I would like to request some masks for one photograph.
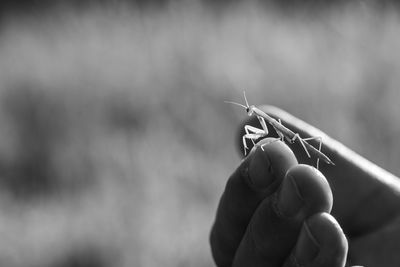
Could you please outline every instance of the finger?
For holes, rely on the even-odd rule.
[[[291,254],[286,261],[283,267],[296,267],[300,266],[307,267],[318,267],[322,266],[327,267],[343,267],[345,264],[347,254],[348,246],[347,240],[341,228],[334,218],[327,213],[320,213],[314,215],[305,221],[303,225],[296,244]]]
[[[264,200],[257,209],[247,229],[244,237],[236,253],[233,266],[262,266],[281,267],[295,244],[301,227],[305,219],[314,214],[324,212],[330,212],[332,207],[332,193],[326,180],[321,173],[314,168],[307,165],[298,165],[291,168],[287,173],[279,191]]]
[[[251,151],[251,152],[229,179],[224,192],[221,198],[217,212],[216,219],[211,232],[210,240],[212,249],[212,253],[217,266],[231,266],[233,258],[249,222],[255,210],[262,200],[274,192],[280,185],[288,169],[297,164],[296,158],[291,150],[284,143],[274,140],[266,139],[261,143],[263,147],[259,146]]]
[[[284,111],[275,107],[269,106],[261,106],[262,109],[273,117],[281,119],[283,125],[300,134],[302,138],[321,136],[323,141],[322,152],[332,159],[335,165],[328,165],[321,162],[320,167],[321,172],[325,175],[331,186],[335,200],[335,204],[332,213],[349,236],[355,236],[373,231],[399,215],[400,211],[400,181],[396,177],[363,158],[343,145],[312,126],[296,118]],[[315,159],[309,159],[301,146],[295,144],[290,146],[300,163],[315,164]],[[257,126],[258,122],[257,118],[252,118],[250,122],[246,122],[246,124]],[[317,147],[317,144],[311,140],[310,143]],[[272,133],[276,131],[270,129]]]

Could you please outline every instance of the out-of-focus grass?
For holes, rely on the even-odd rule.
[[[398,163],[400,147],[396,139],[400,131],[399,106],[400,59],[397,52],[400,42],[400,18],[395,11],[378,11],[357,7],[306,16],[285,15],[250,4],[231,8],[216,14],[196,5],[172,5],[164,9],[140,12],[127,9],[94,9],[83,12],[61,11],[38,18],[33,16],[5,19],[0,38],[0,172],[1,178],[0,225],[0,264],[7,266],[213,266],[208,246],[208,234],[224,183],[239,161],[233,141],[240,120],[246,117],[242,110],[224,104],[223,100],[241,101],[241,93],[244,88],[251,103],[276,105],[319,127],[332,136],[396,174],[400,173]]]

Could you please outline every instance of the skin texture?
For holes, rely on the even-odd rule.
[[[335,165],[320,164],[319,171],[309,165],[315,166],[315,159],[309,159],[301,146],[295,145],[287,145],[275,139],[267,138],[259,142],[243,160],[228,180],[220,201],[210,238],[212,253],[217,266],[280,266],[289,267],[296,266],[313,267],[319,266],[336,267],[358,265],[373,267],[397,266],[400,261],[400,189],[399,179],[361,157],[317,129],[281,110],[270,106],[264,106],[260,108],[273,117],[281,119],[283,124],[304,138],[312,136],[321,136],[323,141],[322,152],[332,159]],[[259,127],[256,117],[251,117],[245,124]],[[244,151],[240,148],[243,125],[238,136],[239,151]]]

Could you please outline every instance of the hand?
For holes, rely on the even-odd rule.
[[[397,266],[400,261],[400,219],[400,183],[398,178],[374,165],[316,129],[281,110],[267,105],[261,108],[272,116],[282,120],[282,124],[296,132],[302,137],[321,136],[323,141],[323,152],[331,158],[336,165],[320,164],[320,172],[306,164],[315,165],[315,159],[309,159],[301,146],[295,145],[287,146],[280,141],[267,138],[259,143],[265,145],[254,147],[229,179],[219,205],[210,240],[214,258],[218,266],[301,266],[310,267],[314,266],[341,267],[347,261],[348,265],[357,264],[373,267]],[[257,121],[254,117],[247,124],[257,125]]]

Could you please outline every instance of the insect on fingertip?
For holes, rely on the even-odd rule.
[[[316,137],[302,138],[299,134],[294,132],[290,129],[285,126],[281,123],[280,119],[276,120],[254,105],[250,106],[247,99],[245,91],[243,91],[244,101],[245,99],[245,105],[239,103],[228,101],[223,102],[236,105],[241,107],[245,109],[249,116],[256,115],[260,122],[261,123],[262,129],[246,125],[245,128],[246,134],[242,136],[244,144],[246,139],[250,139],[253,143],[258,139],[268,136],[268,128],[265,121],[269,123],[278,134],[281,137],[275,140],[276,141],[287,139],[291,144],[298,142],[302,147],[307,154],[308,158],[315,157],[318,159],[317,164],[317,170],[319,167],[319,161],[320,159],[331,165],[335,165],[321,150],[322,142],[321,137]],[[317,148],[311,145],[308,141],[314,139],[319,139],[319,147]],[[263,146],[267,144],[260,144],[261,148],[264,152]],[[245,154],[246,156],[246,149]]]

